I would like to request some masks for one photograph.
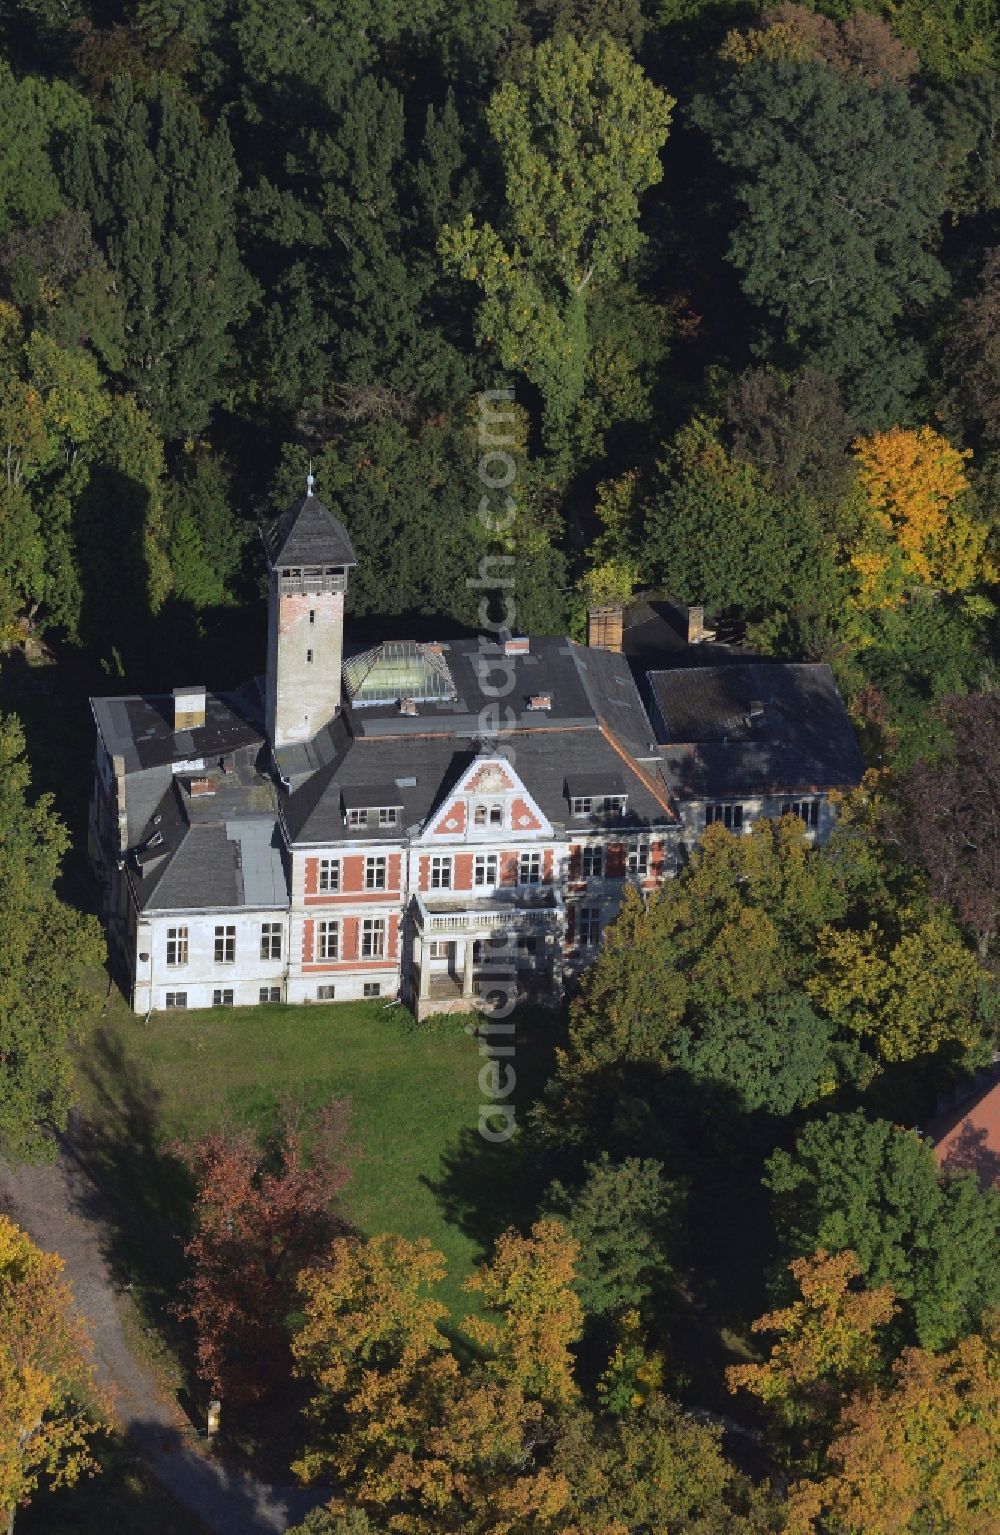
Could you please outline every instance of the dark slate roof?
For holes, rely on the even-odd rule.
[[[589,650],[562,637],[531,638],[528,652],[507,656],[475,639],[454,641],[441,647],[456,689],[454,699],[421,702],[415,715],[400,714],[398,703],[346,708],[340,719],[306,747],[280,748],[276,754],[279,770],[293,787],[284,804],[284,823],[293,842],[310,843],[385,837],[376,825],[364,830],[344,826],[344,805],[402,804],[402,828],[419,828],[478,754],[502,750],[544,813],[559,826],[571,816],[565,780],[568,766],[601,784],[600,793],[627,793],[629,810],[621,824],[638,826],[671,820],[663,787],[652,793],[659,755],[626,658],[608,652]],[[550,696],[550,708],[529,710],[528,699],[542,692]],[[309,759],[322,764],[307,777],[301,771]]]
[[[663,777],[680,798],[699,798],[709,795],[769,794],[854,786],[861,780],[864,764],[853,728],[828,665],[753,662],[716,667],[678,668],[648,673],[647,685],[653,723],[664,750]]]
[[[224,776],[215,795],[191,796],[186,789],[187,778],[174,777],[130,853],[127,865],[139,908],[146,911],[200,909],[256,909],[287,906],[288,890],[274,784],[248,768]]]
[[[123,756],[126,774],[194,759],[214,760],[246,748],[260,748],[264,742],[264,725],[260,684],[255,681],[232,693],[206,695],[206,725],[176,732],[173,727],[173,695],[134,695],[90,700],[95,720],[110,757]]]
[[[284,512],[264,533],[265,547],[271,567],[281,568],[310,566],[352,567],[357,564],[347,532],[322,501],[308,493],[303,499]]]

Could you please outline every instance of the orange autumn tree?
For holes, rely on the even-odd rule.
[[[821,1248],[814,1255],[794,1260],[789,1266],[801,1296],[786,1308],[763,1315],[753,1323],[752,1331],[777,1335],[767,1362],[728,1367],[727,1380],[730,1391],[746,1390],[765,1403],[794,1452],[816,1461],[833,1426],[844,1394],[875,1382],[882,1358],[877,1332],[891,1320],[897,1309],[892,1288],[864,1289],[857,1286],[861,1271],[856,1254],[849,1250],[831,1255]]]
[[[489,1368],[498,1379],[515,1385],[549,1405],[570,1405],[579,1395],[573,1377],[572,1345],[580,1338],[583,1326],[583,1308],[572,1286],[579,1249],[564,1223],[550,1218],[537,1221],[526,1238],[511,1229],[498,1239],[491,1263],[480,1268],[466,1281],[466,1289],[479,1294],[488,1308],[501,1314],[500,1323],[473,1316],[466,1324],[467,1333],[491,1356]]]
[[[849,542],[848,561],[856,586],[855,604],[864,609],[896,607],[916,588],[933,588],[951,593],[963,591],[997,573],[987,553],[988,527],[970,510],[966,466],[971,451],[956,448],[932,428],[924,426],[914,430],[897,427],[856,440],[853,447],[862,497],[855,533]]]
[[[313,1440],[296,1469],[310,1481],[331,1476],[342,1485],[328,1506],[333,1515],[359,1509],[377,1520],[389,1515],[397,1535],[440,1535],[441,1530],[490,1531],[490,1535],[514,1535],[537,1522],[546,1529],[570,1502],[566,1476],[533,1462],[532,1447],[541,1435],[546,1408],[528,1397],[519,1383],[479,1365],[464,1376],[439,1327],[448,1311],[430,1292],[445,1274],[444,1259],[425,1242],[389,1235],[367,1241],[351,1236],[335,1240],[324,1263],[303,1273],[299,1284],[306,1318],[293,1344],[299,1374],[310,1377],[315,1389],[307,1413],[314,1430]],[[534,1254],[556,1252],[555,1247],[525,1245]],[[534,1332],[544,1337],[548,1327],[538,1324]]]
[[[6,1515],[8,1535],[13,1530],[16,1508],[27,1503],[43,1477],[51,1487],[68,1486],[99,1469],[89,1446],[94,1435],[108,1426],[108,1403],[94,1383],[89,1339],[82,1321],[74,1311],[71,1290],[62,1278],[63,1262],[59,1255],[43,1252],[11,1221],[0,1215],[0,1510]]]
[[[914,1348],[906,1350],[893,1367],[893,1387],[859,1392],[846,1404],[828,1454],[829,1473],[819,1481],[793,1483],[789,1494],[787,1535],[823,1535],[834,1529],[838,1535],[994,1535],[1000,1525],[1000,1314],[992,1314],[982,1332],[965,1338],[952,1350],[938,1354]]]

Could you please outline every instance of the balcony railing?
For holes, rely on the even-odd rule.
[[[457,910],[453,913],[427,913],[422,921],[424,933],[457,932],[486,929],[533,927],[553,928],[558,924],[560,913],[556,908],[527,909],[511,907],[507,909],[484,911]]]

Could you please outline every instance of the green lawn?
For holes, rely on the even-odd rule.
[[[118,1227],[117,1255],[150,1319],[162,1324],[181,1271],[177,1233],[183,1230],[190,1194],[184,1174],[164,1150],[173,1138],[192,1136],[225,1120],[267,1132],[284,1098],[309,1110],[335,1097],[350,1098],[358,1164],[342,1204],[347,1218],[368,1235],[385,1230],[429,1238],[447,1257],[450,1277],[441,1294],[458,1320],[469,1306],[460,1284],[493,1236],[531,1208],[531,1172],[520,1164],[517,1141],[489,1147],[477,1133],[480,1056],[477,1042],[452,1020],[444,1033],[417,1027],[402,1008],[386,1009],[381,1003],[215,1010],[154,1015],[146,1026],[117,1000],[78,1061],[81,1107],[93,1133],[92,1155],[103,1186],[112,1195]],[[552,1015],[525,1014],[519,1026],[516,1064],[521,1112],[542,1084],[551,1058]]]

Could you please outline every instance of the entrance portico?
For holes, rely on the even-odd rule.
[[[443,901],[415,895],[409,914],[412,925],[410,983],[412,1004],[419,1020],[437,1012],[465,1012],[477,1008],[495,1011],[513,999],[555,1003],[561,993],[564,907],[560,893],[549,887],[537,892],[533,887],[515,889],[479,900]]]

